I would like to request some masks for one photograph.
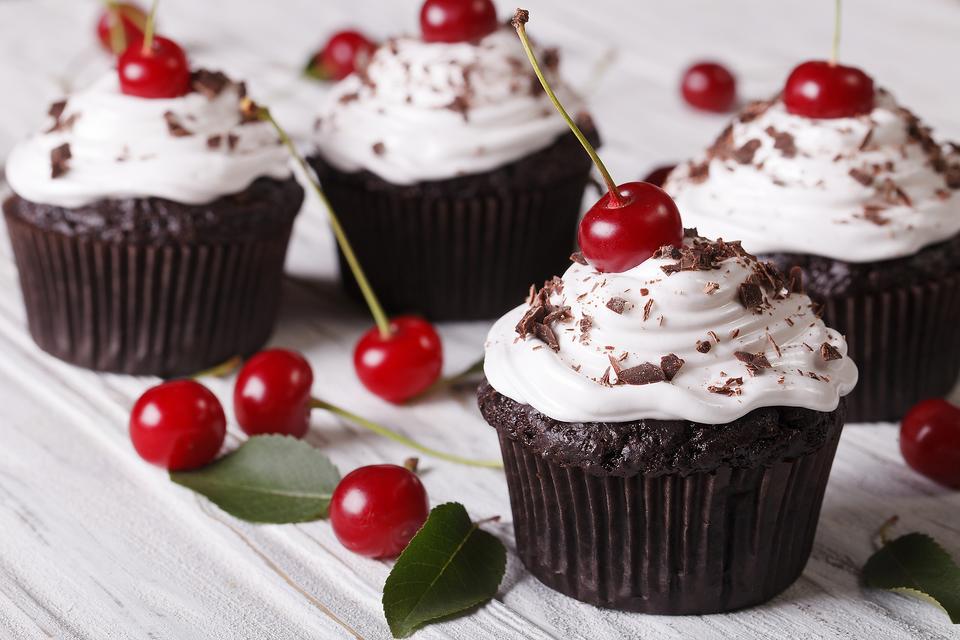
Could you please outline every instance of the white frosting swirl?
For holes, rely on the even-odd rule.
[[[960,191],[949,187],[944,174],[931,167],[932,155],[909,129],[916,119],[883,90],[878,92],[875,108],[868,114],[851,118],[813,119],[789,114],[781,100],[775,100],[765,112],[736,118],[720,153],[710,151],[673,171],[664,188],[674,197],[687,223],[709,237],[736,237],[751,253],[788,252],[819,255],[850,262],[880,261],[911,255],[924,247],[945,240],[960,232]],[[728,152],[741,149],[752,141],[759,142],[751,160],[742,162]],[[946,155],[948,162],[960,163],[960,154]],[[775,147],[778,133],[781,137],[781,148]],[[701,174],[705,162],[709,175]]]
[[[377,49],[364,73],[351,75],[334,87],[317,123],[317,149],[329,163],[344,171],[368,170],[393,184],[407,184],[490,171],[548,146],[568,129],[542,91],[513,30],[505,27],[474,43],[428,43],[409,37],[393,39]],[[561,86],[549,64],[545,71],[555,89],[575,111],[578,100]]]
[[[495,323],[488,336],[484,369],[489,383],[500,393],[559,421],[627,421],[639,419],[681,419],[711,424],[728,423],[761,406],[795,406],[821,411],[835,410],[841,397],[852,391],[857,379],[857,368],[849,357],[843,336],[825,326],[811,309],[810,299],[804,294],[764,294],[766,302],[759,312],[743,307],[738,289],[759,267],[752,255],[724,259],[717,269],[666,274],[660,267],[677,261],[653,258],[623,273],[599,273],[591,267],[574,263],[562,278],[563,288],[550,294],[551,304],[570,306],[570,319],[551,322],[560,346],[556,353],[537,337],[520,338],[514,329],[529,307],[522,304]],[[674,354],[685,361],[673,380],[646,384],[616,384],[611,358],[624,370],[648,362],[658,365],[666,354]],[[764,354],[771,368],[750,369],[736,353]],[[821,353],[822,344],[829,343],[842,357],[828,361]],[[627,301],[621,314],[607,306],[613,297]],[[698,349],[699,341],[711,345],[705,354]],[[585,332],[581,319],[589,316],[591,324]],[[602,384],[606,371],[614,385]]]
[[[116,72],[111,72],[86,90],[69,97],[59,121],[73,124],[30,137],[16,146],[7,160],[6,177],[13,191],[27,200],[66,207],[84,206],[100,199],[155,196],[187,204],[202,204],[241,191],[259,177],[290,178],[289,156],[269,124],[261,122],[241,123],[240,86],[230,83],[212,98],[197,92],[173,99],[147,99],[121,94]],[[51,150],[68,143],[71,157],[65,174],[51,178]],[[192,135],[172,136],[167,118],[180,124]],[[214,149],[208,139],[218,136],[219,143]]]

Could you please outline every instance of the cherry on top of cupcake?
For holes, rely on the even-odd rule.
[[[423,40],[427,42],[450,43],[476,41],[495,31],[499,25],[495,6],[491,0],[426,0],[422,6],[420,14],[420,22]]]
[[[142,38],[147,23],[147,14],[141,7],[134,3],[124,2],[117,2],[110,0],[98,18],[96,28],[98,38],[104,50],[116,55],[121,54],[127,47],[128,43]]]
[[[859,68],[838,64],[837,59],[840,38],[841,0],[835,0],[835,23],[832,54],[829,61],[812,60],[804,62],[793,69],[787,80],[783,94],[783,101],[788,112],[795,115],[818,119],[832,119],[859,116],[873,111],[875,97],[874,80]]]
[[[189,66],[185,52],[175,41],[155,34],[155,19],[158,0],[154,0],[142,37],[131,42],[119,57],[117,66],[122,94],[151,99],[175,98],[183,96],[190,91],[191,77]]]
[[[512,21],[535,72],[549,98],[593,161],[603,178],[608,190],[588,211],[579,226],[578,240],[582,254],[591,265],[601,272],[624,272],[644,262],[663,246],[681,246],[683,238],[683,226],[677,206],[667,193],[655,185],[645,182],[630,182],[619,185],[613,180],[593,147],[564,108],[547,81],[537,60],[525,31],[525,25],[529,19],[529,11],[518,9]]]

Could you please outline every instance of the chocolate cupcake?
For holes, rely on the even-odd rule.
[[[608,608],[659,614],[704,614],[728,611],[764,602],[786,588],[800,575],[810,552],[824,491],[844,419],[843,398],[856,384],[857,368],[846,354],[845,340],[816,316],[796,277],[784,278],[776,268],[746,253],[738,243],[712,242],[688,232],[681,248],[666,247],[650,259],[622,273],[603,273],[577,262],[496,323],[487,338],[485,369],[488,382],[479,390],[480,411],[498,432],[504,457],[519,556],[530,571],[548,586],[582,601]]]
[[[436,321],[493,318],[510,308],[529,286],[561,269],[572,249],[582,196],[589,177],[591,163],[541,90],[513,30],[503,25],[479,40],[466,42],[428,42],[416,37],[393,38],[376,50],[366,68],[336,85],[317,123],[317,153],[310,158],[372,284],[388,310],[419,312]],[[551,78],[557,77],[558,59],[554,51],[542,51]],[[341,257],[341,271],[348,290],[358,292]],[[588,135],[596,139],[596,131],[587,124]]]
[[[960,336],[955,330],[955,319],[960,313],[960,158],[957,146],[938,144],[921,121],[884,90],[877,90],[871,106],[857,116],[813,118],[793,113],[782,97],[752,104],[743,110],[705,153],[676,169],[664,184],[690,222],[707,235],[741,238],[745,247],[784,268],[797,265],[804,271],[808,295],[822,306],[823,320],[846,335],[851,353],[864,374],[848,402],[850,421],[897,421],[917,400],[949,393],[960,372]]]
[[[268,339],[275,322],[284,259],[292,225],[304,195],[291,173],[287,155],[268,123],[247,122],[239,110],[244,87],[215,72],[195,71],[190,92],[177,98],[148,99],[122,94],[116,72],[50,108],[51,127],[16,146],[7,160],[6,177],[14,193],[2,207],[19,272],[30,332],[39,347],[61,359],[91,369],[138,374],[173,375],[195,372],[233,356],[253,353]]]

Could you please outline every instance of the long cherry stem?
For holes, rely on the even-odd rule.
[[[385,427],[325,401],[313,398],[310,403],[311,408],[329,411],[377,434],[432,457],[463,465],[478,467],[499,469],[503,468],[502,462],[495,460],[475,460],[436,450],[422,445],[403,435]]]
[[[835,18],[834,31],[830,64],[835,65],[837,64],[841,33],[841,6],[842,0],[835,0]]]
[[[267,108],[258,106],[246,97],[241,108],[246,112],[251,112],[258,118],[271,124],[282,142],[303,172],[306,178],[326,209],[330,223],[337,241],[360,289],[382,337],[389,338],[392,334],[389,321],[370,284],[328,199],[322,189],[317,178],[292,141]]]
[[[155,19],[158,6],[160,0],[153,0],[147,22],[145,26],[143,46],[142,52],[145,56],[150,54],[154,40],[155,28]]]
[[[612,178],[595,149],[565,109],[548,82],[537,59],[525,30],[525,25],[529,19],[529,11],[522,9],[517,9],[511,23],[515,29],[521,41],[522,45],[538,79],[550,100],[592,160],[599,171],[609,191],[611,198],[616,205],[621,205],[623,200],[616,183]]]

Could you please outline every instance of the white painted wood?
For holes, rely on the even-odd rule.
[[[93,374],[57,361],[37,351],[26,332],[16,276],[5,234],[0,237],[0,638],[388,638],[378,598],[390,564],[359,558],[340,548],[327,523],[256,527],[233,519],[138,460],[125,435],[128,408],[153,379]],[[588,638],[592,640],[712,638],[957,638],[959,633],[935,607],[900,596],[862,590],[857,571],[871,552],[871,533],[891,514],[901,515],[901,531],[926,530],[960,556],[960,495],[940,489],[903,466],[893,425],[853,425],[843,435],[811,561],[799,582],[771,603],[748,611],[709,617],[656,617],[600,611],[552,592],[525,573],[511,553],[506,580],[496,600],[473,615],[426,628],[418,638]],[[740,72],[744,96],[759,97],[774,92],[792,64],[804,57],[826,55],[831,30],[830,1],[771,3],[754,0],[646,2],[532,0],[531,33],[542,41],[563,44],[567,73],[587,92],[606,141],[603,153],[617,178],[636,179],[654,165],[686,156],[712,139],[723,120],[684,110],[674,89],[683,63],[705,55],[722,57]],[[297,78],[304,56],[330,29],[357,23],[379,36],[415,28],[419,0],[288,0],[284,2],[164,0],[161,27],[188,44],[195,59],[249,78],[253,94],[270,105],[291,130],[304,134],[323,89]],[[279,330],[272,343],[303,350],[315,365],[317,393],[398,428],[433,446],[489,458],[498,454],[494,433],[481,421],[470,392],[438,396],[399,410],[367,395],[350,372],[350,348],[370,320],[337,292],[332,240],[317,204],[312,202],[297,221]],[[842,57],[867,68],[943,134],[960,139],[956,77],[960,6],[955,0],[849,1]],[[9,0],[0,4],[0,159],[13,142],[40,123],[47,104],[67,85],[80,86],[106,68],[108,62],[92,45],[91,26],[97,1]],[[513,548],[506,487],[501,473],[424,460],[425,480],[433,502],[462,500],[476,517],[505,516],[492,530]],[[344,470],[377,461],[401,461],[408,452],[328,415],[317,414],[309,438]],[[479,356],[485,323],[443,325],[449,370],[456,370]],[[616,62],[599,78],[592,71],[612,51]],[[209,383],[222,400],[229,399],[229,381]],[[240,441],[234,428],[228,443]]]

